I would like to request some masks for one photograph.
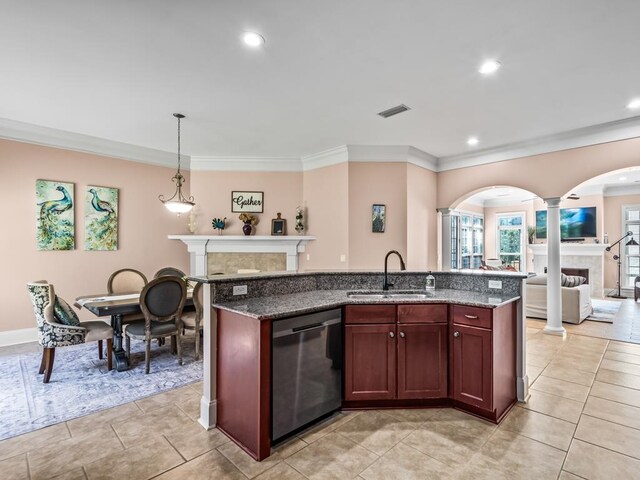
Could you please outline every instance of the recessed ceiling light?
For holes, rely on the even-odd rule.
[[[242,37],[245,44],[251,47],[256,48],[262,46],[265,42],[264,37],[257,33],[253,32],[245,32]]]
[[[496,60],[488,60],[483,63],[480,67],[478,71],[482,74],[486,75],[494,73],[501,67],[501,63]]]
[[[467,144],[470,146],[474,146],[478,144],[479,143],[479,139],[476,137],[470,137],[469,139],[468,137]]]
[[[619,181],[623,181],[627,180],[627,177],[625,176],[621,176],[620,178],[619,176]]]
[[[628,103],[627,106],[628,109],[636,109],[640,108],[640,98],[635,98]]]

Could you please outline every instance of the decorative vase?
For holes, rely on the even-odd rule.
[[[252,223],[244,223],[243,227],[242,228],[244,235],[248,235],[247,236],[251,235],[253,228],[251,224]]]

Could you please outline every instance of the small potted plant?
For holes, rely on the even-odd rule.
[[[535,241],[536,232],[536,228],[533,226],[528,226],[527,228],[528,238],[528,242],[529,244],[533,244]]]
[[[244,224],[242,228],[244,235],[251,235],[253,228],[258,222],[258,220],[256,216],[246,213],[240,213],[239,218]]]

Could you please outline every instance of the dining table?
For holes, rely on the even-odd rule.
[[[123,347],[123,319],[125,315],[143,314],[140,304],[140,292],[134,293],[97,294],[80,296],[75,299],[75,306],[80,309],[84,308],[98,317],[110,317],[113,330],[113,354],[117,371],[124,371],[129,369],[129,360]],[[187,289],[187,298],[185,302],[185,310],[193,309],[192,289]]]

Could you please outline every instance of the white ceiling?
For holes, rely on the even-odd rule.
[[[274,1],[64,0],[0,0],[0,60],[1,64],[0,117],[165,151],[175,151],[175,111],[188,115],[183,124],[183,152],[190,155],[299,157],[342,145],[410,145],[441,158],[470,152],[465,140],[472,134],[480,138],[479,150],[626,118],[635,114],[624,107],[631,98],[640,96],[640,2],[633,0],[504,0],[414,1],[362,0],[338,1],[280,0]],[[247,50],[238,39],[244,30],[258,31],[267,39],[263,50]],[[482,77],[476,69],[486,58],[498,58],[504,66],[493,77]],[[376,113],[403,102],[412,110],[388,119],[379,118]]]

